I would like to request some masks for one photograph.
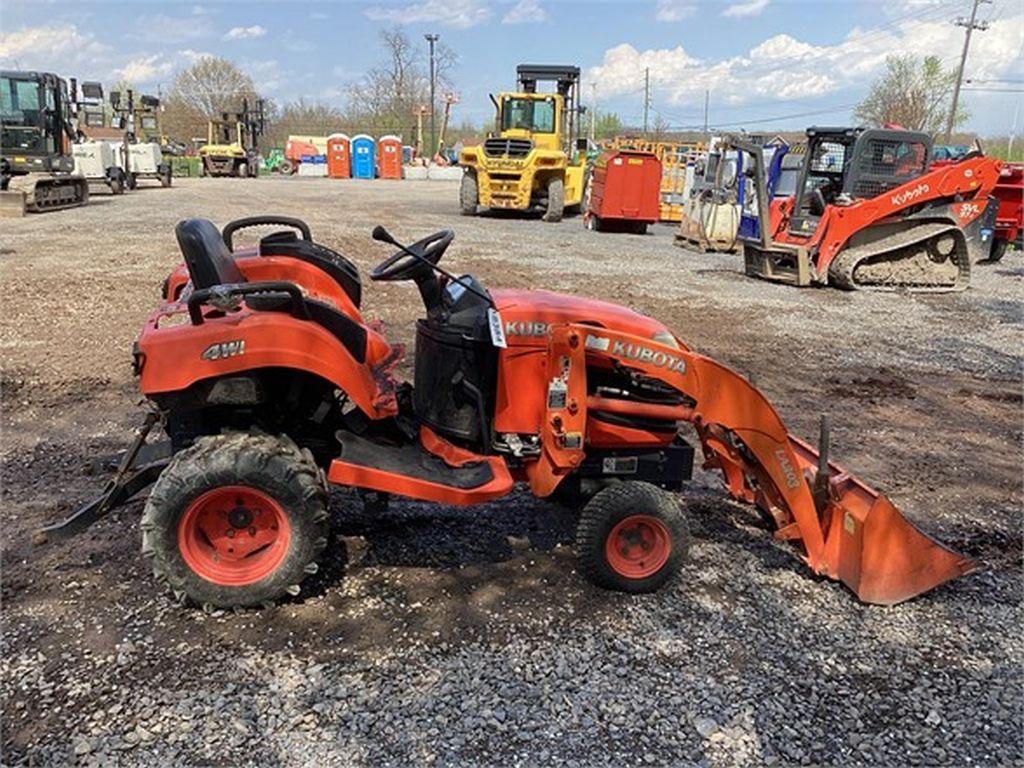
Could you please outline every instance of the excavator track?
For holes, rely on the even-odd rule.
[[[926,222],[865,243],[844,248],[833,260],[828,268],[829,284],[848,290],[863,290],[931,292],[957,292],[968,288],[970,273],[970,258],[962,230],[949,222]]]
[[[31,173],[10,178],[6,192],[24,194],[26,212],[38,213],[75,207],[86,204],[88,200],[88,183],[84,177],[68,175],[52,175],[44,173]]]

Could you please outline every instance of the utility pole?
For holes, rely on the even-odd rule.
[[[650,72],[648,66],[645,70],[644,100],[643,119],[643,131],[646,139],[648,131],[649,118],[650,100],[650,83],[649,76]]]
[[[436,152],[436,127],[435,123],[436,101],[435,97],[436,81],[435,54],[435,44],[439,39],[439,35],[435,34],[426,34],[425,37],[429,46],[429,65],[430,87],[430,121],[431,141],[429,150],[428,164]]]
[[[706,140],[709,130],[709,89],[705,89],[704,109],[703,130]]]
[[[979,5],[983,3],[989,4],[993,0],[973,0],[972,10],[969,20],[959,18],[955,21],[956,26],[966,27],[964,44],[955,82],[951,109],[948,118],[944,142],[949,145],[957,111],[960,91],[965,69],[965,65],[967,57],[972,34],[975,29],[983,31],[988,28],[987,22],[976,22]]]
[[[596,142],[596,114],[597,110],[596,93],[596,82],[590,83],[592,96],[591,101],[589,136],[589,140],[592,144]]]

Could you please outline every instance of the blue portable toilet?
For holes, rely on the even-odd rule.
[[[353,137],[351,141],[351,151],[352,177],[358,179],[375,179],[376,149],[375,141],[370,135],[360,134]]]

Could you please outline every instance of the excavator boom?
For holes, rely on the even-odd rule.
[[[584,325],[562,325],[551,328],[547,371],[560,372],[557,397],[549,397],[542,441],[544,452],[527,473],[535,494],[546,495],[582,461],[587,407],[586,369],[588,362],[622,367],[667,384],[687,396],[692,404],[682,415],[693,424],[702,443],[706,467],[722,470],[727,490],[734,499],[760,507],[775,521],[777,538],[801,543],[804,561],[816,573],[842,581],[864,602],[888,605],[901,602],[974,569],[976,564],[923,534],[901,514],[887,498],[827,458],[827,428],[824,435],[824,456],[806,443],[789,434],[777,412],[762,393],[737,372],[680,344],[678,348],[621,332]]]

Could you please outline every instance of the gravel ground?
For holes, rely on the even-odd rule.
[[[492,765],[1019,765],[1024,763],[1021,502],[1022,258],[976,267],[971,291],[953,296],[913,296],[793,289],[744,278],[737,256],[692,253],[674,247],[668,226],[645,237],[585,232],[578,217],[556,225],[504,216],[459,218],[454,184],[265,179],[185,180],[168,190],[144,189],[116,200],[97,195],[90,207],[4,223],[0,239],[0,347],[3,355],[2,470],[2,763],[34,765]],[[596,591],[574,573],[571,514],[523,494],[481,508],[451,509],[423,503],[394,503],[386,514],[370,518],[348,492],[335,492],[331,509],[340,535],[333,558],[301,598],[269,610],[208,614],[178,607],[156,588],[139,556],[138,500],[68,543],[32,552],[28,534],[95,495],[104,478],[82,473],[92,458],[121,449],[139,418],[128,350],[165,274],[178,262],[172,224],[198,214],[222,224],[234,217],[273,212],[307,218],[317,239],[348,254],[365,270],[388,253],[367,236],[378,221],[406,240],[448,225],[459,233],[445,266],[473,272],[487,285],[546,287],[616,300],[661,318],[700,350],[754,376],[796,433],[811,436],[819,413],[832,413],[834,455],[889,495],[918,524],[981,561],[981,571],[889,609],[860,605],[842,586],[816,578],[745,509],[724,500],[715,477],[700,474],[688,496],[694,545],[680,578],[655,596],[633,597]],[[419,304],[410,285],[370,284],[365,293],[366,314],[386,318],[392,338],[409,340]]]

